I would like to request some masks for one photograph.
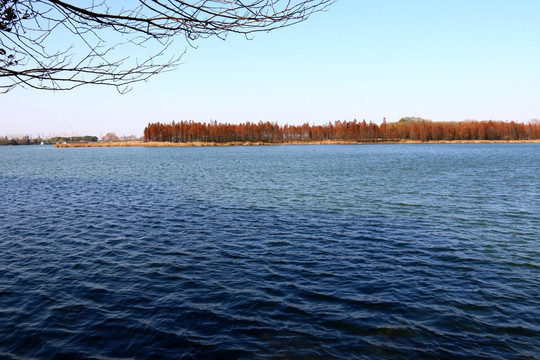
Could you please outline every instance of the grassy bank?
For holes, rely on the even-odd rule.
[[[301,141],[277,143],[255,142],[226,142],[222,143],[210,142],[189,142],[185,143],[163,142],[148,142],[138,141],[116,142],[83,143],[78,143],[56,144],[55,147],[60,147],[64,148],[69,147],[194,147],[217,146],[257,146],[280,145],[294,145],[317,144],[359,144],[358,142],[352,141],[324,140],[326,141]]]
[[[540,140],[511,140],[507,141],[503,140],[478,140],[468,141],[464,140],[446,141],[429,141],[425,142],[409,140],[395,141],[385,141],[363,142],[336,140],[325,140],[321,141],[297,141],[277,143],[251,142],[227,142],[223,143],[209,142],[192,142],[184,143],[162,142],[151,142],[135,141],[115,142],[81,143],[55,144],[55,147],[63,148],[86,147],[191,147],[214,146],[252,146],[275,145],[344,145],[367,144],[441,144],[486,143],[540,143]]]

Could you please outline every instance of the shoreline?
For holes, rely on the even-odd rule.
[[[68,148],[91,147],[205,147],[228,146],[266,146],[289,145],[359,145],[392,144],[482,144],[505,143],[540,143],[540,139],[535,140],[448,140],[426,141],[409,140],[395,141],[375,141],[369,142],[355,141],[333,140],[309,141],[297,141],[273,143],[259,142],[227,142],[223,143],[207,142],[189,142],[185,143],[163,142],[128,141],[89,143],[54,144],[54,148]]]

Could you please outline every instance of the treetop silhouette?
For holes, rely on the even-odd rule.
[[[70,0],[0,0],[0,92],[6,92],[18,86],[49,90],[69,90],[85,84],[113,85],[121,92],[129,91],[131,83],[145,80],[158,73],[176,68],[182,55],[172,49],[173,40],[184,38],[190,43],[200,38],[216,37],[224,39],[232,32],[246,35],[286,27],[305,20],[313,13],[326,9],[334,0],[193,0],[189,1],[169,0],[130,0],[122,1],[102,0],[85,2]],[[143,53],[142,57],[125,55]]]

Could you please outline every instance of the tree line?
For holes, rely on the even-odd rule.
[[[0,137],[0,145],[39,145],[43,142],[49,143],[51,144],[65,142],[98,142],[98,136],[92,136],[88,135],[84,136],[74,136],[68,137],[62,136],[52,137],[45,139],[40,138],[42,137],[32,138],[26,134],[25,136],[15,137],[8,138],[8,136]]]
[[[2,137],[0,137],[0,146],[5,145],[36,145],[40,144],[41,140],[42,139],[32,139],[28,136],[24,136],[16,138],[9,138],[6,136]]]
[[[60,137],[52,137],[48,139],[48,141],[53,143],[68,142],[97,142],[99,137],[95,136],[85,135],[87,136],[74,136],[68,137],[64,136]]]
[[[466,141],[483,140],[531,140],[540,139],[540,121],[535,120],[528,123],[490,121],[436,122],[416,117],[405,117],[394,123],[388,123],[384,119],[381,125],[364,121],[340,121],[330,122],[324,125],[310,125],[306,123],[299,125],[280,125],[275,122],[244,123],[238,124],[220,123],[213,121],[206,123],[187,121],[174,122],[167,124],[158,122],[149,124],[144,130],[144,141],[173,142],[213,142],[217,143],[234,142],[253,142],[276,143],[335,140],[342,141],[375,142],[411,140],[416,141],[443,141],[462,140]]]

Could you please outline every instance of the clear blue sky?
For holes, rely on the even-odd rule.
[[[0,134],[52,134],[103,135],[108,132],[139,136],[148,122],[167,122],[183,120],[228,122],[233,123],[267,121],[294,124],[307,122],[317,124],[338,120],[364,119],[380,123],[385,116],[389,122],[404,116],[418,116],[438,121],[461,121],[467,119],[513,120],[523,122],[540,116],[540,0],[464,0],[444,1],[422,0],[339,0],[326,12],[316,14],[302,24],[272,32],[259,34],[249,41],[239,36],[230,36],[226,41],[211,39],[196,41],[197,49],[188,48],[181,65],[177,70],[151,78],[149,82],[136,84],[130,93],[121,96],[113,87],[84,87],[68,92],[48,92],[19,88],[0,96]],[[188,46],[182,38],[175,43],[180,54]]]

